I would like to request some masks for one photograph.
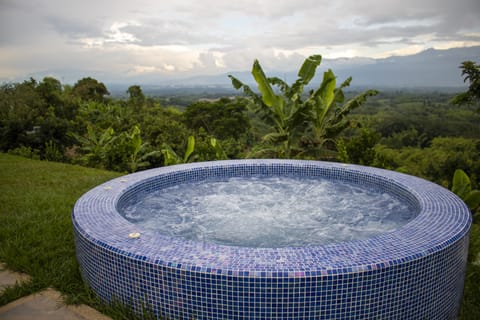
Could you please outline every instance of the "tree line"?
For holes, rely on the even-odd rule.
[[[122,172],[129,172],[176,163],[231,158],[261,157],[290,158],[340,161],[374,166],[401,171],[423,177],[449,187],[455,169],[462,169],[470,176],[473,187],[477,187],[480,174],[480,115],[478,111],[478,64],[462,63],[462,75],[470,85],[466,92],[456,95],[442,93],[380,92],[373,90],[358,92],[348,89],[352,79],[338,79],[331,69],[324,72],[322,82],[315,87],[310,83],[321,60],[321,56],[315,55],[305,60],[298,73],[298,79],[290,85],[277,77],[267,77],[259,62],[255,61],[252,68],[252,75],[257,85],[254,89],[231,76],[233,87],[239,90],[237,96],[195,101],[181,109],[161,103],[166,99],[146,97],[139,85],[131,85],[127,91],[127,98],[112,98],[104,84],[90,77],[81,79],[73,85],[63,84],[55,78],[47,77],[40,81],[32,79],[17,83],[5,83],[0,86],[0,150],[33,158],[67,162]]]

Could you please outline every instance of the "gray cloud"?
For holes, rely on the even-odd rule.
[[[198,28],[193,22],[160,18],[153,18],[146,20],[142,20],[139,25],[128,25],[120,29],[121,30],[132,35],[139,40],[139,44],[144,46],[163,45],[193,45],[205,43],[207,40],[211,43],[222,40],[218,37],[212,36],[208,36],[208,34],[199,33]]]
[[[345,53],[372,56],[437,46],[480,44],[480,3],[476,0],[394,0],[386,2],[375,0],[296,0],[196,1],[192,0],[162,1],[93,1],[37,0],[27,1],[1,0],[0,5],[0,80],[26,73],[74,65],[85,70],[97,69],[119,74],[159,72],[219,72],[248,69],[254,58],[261,59],[266,67],[280,69],[299,64],[310,51],[325,50],[319,53],[340,56]]]
[[[76,39],[86,37],[100,37],[104,34],[101,32],[101,28],[98,21],[90,21],[82,19],[81,20],[71,19],[65,16],[49,15],[45,17],[45,22],[56,32],[61,35],[63,35],[73,39]]]

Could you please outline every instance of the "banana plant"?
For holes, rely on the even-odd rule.
[[[188,137],[187,147],[183,158],[176,153],[168,144],[164,143],[163,146],[162,153],[164,157],[164,166],[186,163],[190,162],[193,158],[193,154],[195,150],[195,139],[193,135]],[[226,153],[217,139],[212,137],[209,142],[211,150],[215,153],[215,160],[224,160],[229,158]]]
[[[297,145],[296,140],[299,136],[298,133],[303,121],[304,105],[301,97],[304,88],[314,76],[316,67],[321,64],[321,55],[313,55],[305,60],[298,73],[298,78],[294,84],[290,86],[282,80],[276,77],[267,78],[258,60],[255,60],[252,69],[252,74],[258,86],[259,94],[255,93],[250,87],[244,84],[239,80],[231,75],[229,76],[235,89],[239,89],[243,88],[244,93],[252,100],[251,108],[260,115],[261,119],[273,127],[274,131],[265,135],[262,139],[264,146],[255,152],[258,153],[272,153],[278,157],[288,158],[299,151],[295,149]],[[277,95],[271,85],[279,87],[282,95]]]
[[[119,137],[115,134],[114,129],[110,127],[103,131],[104,132],[99,132],[90,125],[87,125],[87,132],[85,136],[80,135],[73,133],[69,133],[80,145],[80,152],[83,154],[81,158],[88,166],[99,167],[105,166],[108,156],[111,147]]]
[[[312,92],[306,102],[310,106],[306,109],[310,112],[310,120],[307,127],[303,142],[308,148],[310,154],[318,156],[322,153],[322,147],[329,141],[333,141],[345,129],[354,125],[347,116],[350,112],[365,103],[368,97],[379,93],[375,90],[368,90],[357,95],[345,102],[345,96],[343,90],[350,85],[352,78],[347,78],[337,89],[336,84],[336,78],[333,71],[329,70],[324,73],[322,84],[317,90]]]
[[[148,152],[147,148],[149,143],[143,143],[141,136],[141,132],[139,126],[134,126],[134,127],[131,133],[126,133],[126,140],[129,151],[128,160],[128,166],[130,172],[136,172],[138,169],[149,166],[151,164],[146,160],[150,157],[155,155],[159,153],[159,151],[154,151]]]
[[[183,158],[176,153],[168,144],[164,143],[163,143],[161,151],[164,157],[164,165],[166,166],[184,163],[188,163],[191,158],[195,148],[195,140],[194,136],[189,136],[188,138],[187,147],[185,152]]]
[[[218,160],[224,160],[228,159],[228,157],[226,153],[222,147],[220,143],[217,139],[212,137],[210,140],[210,144],[215,153],[215,159]]]
[[[258,86],[259,94],[230,74],[229,76],[235,89],[241,89],[251,100],[250,107],[268,124],[272,126],[273,131],[262,137],[263,145],[254,150],[254,154],[266,153],[278,157],[290,158],[304,155],[317,156],[328,140],[337,136],[340,132],[351,124],[345,117],[352,110],[364,103],[368,96],[375,96],[378,92],[374,90],[369,90],[344,103],[343,89],[351,83],[351,77],[341,84],[339,88],[336,87],[336,77],[330,69],[324,73],[322,83],[318,89],[311,90],[305,99],[304,89],[314,77],[317,68],[321,63],[322,57],[318,55],[312,55],[305,60],[298,72],[298,79],[290,86],[284,81],[276,77],[267,78],[259,62],[255,60],[252,69],[252,74]],[[276,86],[279,90],[275,91],[272,86]]]
[[[451,191],[460,197],[466,204],[473,213],[475,213],[477,209],[480,209],[480,190],[472,190],[471,181],[467,174],[461,169],[457,169],[454,174],[452,186]]]

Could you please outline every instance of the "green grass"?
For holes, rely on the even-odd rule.
[[[74,203],[82,194],[98,184],[116,177],[121,174],[58,163],[36,161],[4,154],[0,154],[0,260],[6,263],[9,269],[29,274],[33,281],[28,285],[12,287],[0,296],[0,305],[7,303],[19,297],[48,287],[52,287],[62,292],[70,303],[94,303],[91,292],[86,288],[81,278],[76,260],[71,215]]]
[[[480,319],[480,224],[473,224],[470,233],[470,241],[468,262],[462,307],[461,307],[459,320],[475,320]]]
[[[110,172],[58,163],[31,160],[0,153],[0,259],[11,269],[29,274],[32,278],[31,282],[13,286],[0,295],[0,306],[21,297],[41,290],[47,287],[52,287],[63,293],[69,303],[85,303],[94,307],[116,319],[133,319],[132,311],[118,305],[104,306],[85,285],[81,279],[75,254],[71,213],[74,203],[82,194],[100,183],[119,176],[119,173]],[[464,297],[459,320],[480,319],[480,264],[474,264],[480,252],[480,225],[474,225],[471,232],[469,261],[467,271]]]

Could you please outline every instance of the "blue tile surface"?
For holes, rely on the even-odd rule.
[[[448,190],[427,181],[403,174],[369,167],[314,161],[280,160],[233,160],[190,164],[149,170],[112,180],[89,191],[78,200],[72,212],[78,261],[85,280],[99,296],[107,301],[118,300],[131,305],[138,311],[142,310],[142,305],[152,309],[155,315],[179,319],[455,319],[462,296],[468,245],[468,233],[471,223],[471,214],[463,202]],[[286,248],[256,248],[234,247],[195,242],[166,236],[150,230],[142,230],[119,215],[118,209],[146,192],[189,181],[251,175],[285,175],[317,177],[350,181],[368,188],[375,188],[393,193],[418,211],[418,216],[400,229],[364,240],[337,243],[323,246]],[[133,239],[128,236],[134,232],[140,233],[140,237]]]

